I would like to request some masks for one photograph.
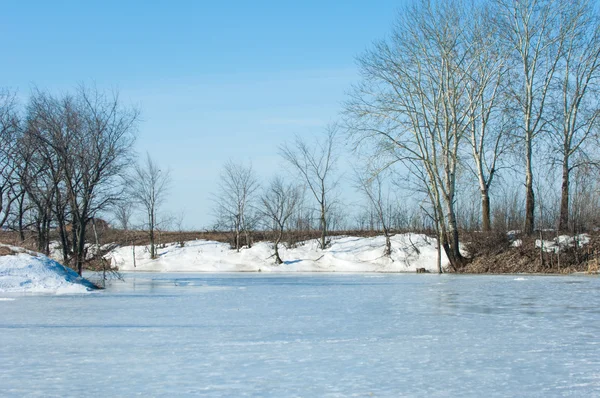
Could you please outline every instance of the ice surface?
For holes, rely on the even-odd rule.
[[[14,301],[0,301],[0,396],[181,396],[192,395],[238,397],[242,396],[279,397],[297,396],[460,397],[507,397],[600,396],[600,279],[591,276],[529,277],[517,282],[514,276],[481,276],[369,274],[156,274],[126,274],[126,283],[116,282],[106,290],[92,295],[68,296],[11,295]]]
[[[184,247],[172,244],[158,250],[159,258],[151,261],[148,249],[142,245],[135,248],[135,266],[132,246],[118,248],[106,256],[121,270],[134,270],[170,272],[178,271],[209,272],[261,271],[266,272],[415,272],[417,268],[425,268],[433,272],[437,270],[437,257],[436,240],[421,234],[408,233],[395,235],[391,238],[392,246],[392,257],[384,257],[385,237],[379,236],[370,238],[354,237],[332,237],[331,246],[325,250],[318,249],[316,240],[302,242],[295,248],[287,249],[281,244],[279,252],[285,264],[275,264],[271,242],[258,242],[251,248],[245,248],[238,252],[231,250],[228,244],[211,241],[201,240],[186,242]],[[446,256],[442,252],[442,263],[444,267],[448,262]]]

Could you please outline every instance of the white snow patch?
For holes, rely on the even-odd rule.
[[[205,240],[188,241],[183,248],[174,243],[158,250],[158,258],[154,260],[150,259],[149,250],[144,246],[135,247],[135,265],[132,246],[120,247],[104,256],[122,271],[197,272],[375,272],[415,272],[417,268],[424,268],[432,272],[436,271],[437,257],[436,240],[421,234],[399,234],[391,237],[392,249],[392,256],[384,257],[385,237],[381,236],[368,238],[346,236],[332,238],[331,246],[324,250],[320,250],[315,240],[305,241],[290,249],[280,244],[280,255],[285,263],[276,265],[273,256],[272,243],[260,242],[249,248],[238,251],[230,249],[229,244]],[[447,257],[442,252],[442,267],[448,264]]]
[[[580,234],[575,236],[561,235],[551,240],[543,240],[537,239],[534,245],[538,248],[543,247],[543,251],[556,253],[572,247],[587,245],[590,241],[590,236],[587,234]]]
[[[13,246],[1,245],[9,248],[16,254],[0,256],[0,292],[29,293],[54,293],[58,294],[77,293],[83,293],[94,289],[93,285],[88,281],[80,277],[76,272],[41,254]]]

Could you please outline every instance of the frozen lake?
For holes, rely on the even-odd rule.
[[[0,296],[0,396],[172,396],[176,395],[306,397],[329,396],[461,396],[484,397],[499,396],[600,396],[600,278],[592,277],[386,275],[142,274],[126,274],[126,283],[116,282],[105,291],[81,296]]]

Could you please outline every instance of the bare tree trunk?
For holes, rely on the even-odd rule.
[[[64,216],[64,212],[61,210],[59,203],[60,201],[57,197],[57,201],[55,205],[56,220],[58,225],[59,232],[59,236],[61,244],[63,261],[66,265],[68,263],[70,251],[68,236],[68,233],[66,229],[66,221]]]
[[[386,227],[385,229],[384,227],[385,243],[385,248],[384,255],[388,257],[390,257],[392,252],[390,234]]]
[[[564,232],[568,230],[569,218],[569,182],[570,173],[569,169],[568,158],[563,159],[562,175],[561,198],[560,209],[559,224],[558,231]]]
[[[276,240],[274,245],[275,257],[276,264],[282,264],[283,262],[279,255],[278,246],[282,239],[283,235],[283,230],[280,229]]]
[[[481,197],[482,219],[482,230],[485,232],[490,232],[491,230],[490,202],[489,193],[487,189],[481,190]]]
[[[441,246],[442,236],[441,232],[438,226],[438,233],[436,246],[437,252],[436,260],[438,273],[440,274],[444,271],[442,271],[441,256],[441,251],[442,247]]]
[[[44,254],[49,255],[50,253],[50,231],[51,217],[47,217],[46,224],[44,228],[45,232],[45,241]]]
[[[156,259],[155,236],[154,214],[154,209],[150,209],[149,222],[149,235],[150,251],[151,259]]]
[[[77,271],[80,277],[82,274],[83,264],[85,260],[85,230],[86,224],[81,220],[79,220],[79,224],[77,230],[78,239],[77,240],[77,249],[75,254]]]
[[[19,237],[21,242],[24,242],[25,240],[24,228],[23,221],[25,210],[24,208],[25,192],[22,192],[19,200],[18,221],[18,225]]]
[[[445,236],[447,240],[446,243],[445,248],[451,264],[456,271],[464,265],[464,258],[460,252],[459,241],[459,232],[457,226],[457,222],[455,213],[453,208],[449,203],[447,204],[448,210],[448,222],[449,234]]]
[[[240,223],[239,216],[236,216],[235,227],[235,247],[236,251],[240,252],[240,244],[241,236],[240,227]]]
[[[321,230],[320,246],[323,251],[326,248],[327,240],[327,231],[326,210],[325,203],[323,197],[321,204],[320,224]]]
[[[532,160],[532,149],[531,140],[527,138],[526,147],[526,185],[525,183],[526,191],[526,209],[524,229],[524,233],[528,235],[533,234],[534,230],[534,221],[535,201],[533,183]]]
[[[134,269],[136,268],[136,264],[135,249],[135,242],[136,241],[132,240],[132,253]]]

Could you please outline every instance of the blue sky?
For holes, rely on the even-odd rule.
[[[227,159],[251,162],[261,179],[266,179],[283,167],[276,148],[296,134],[309,138],[318,135],[328,123],[337,120],[345,93],[358,78],[354,58],[390,30],[400,1],[120,1],[17,1],[3,0],[0,14],[3,60],[0,64],[0,86],[16,89],[24,103],[33,85],[56,92],[67,91],[80,82],[94,82],[101,88],[118,89],[123,100],[140,108],[142,115],[136,148],[140,154],[148,151],[161,166],[170,168],[173,179],[170,197],[163,210],[173,213],[185,212],[187,228],[209,227],[212,223],[211,194],[215,192],[220,168]]]

